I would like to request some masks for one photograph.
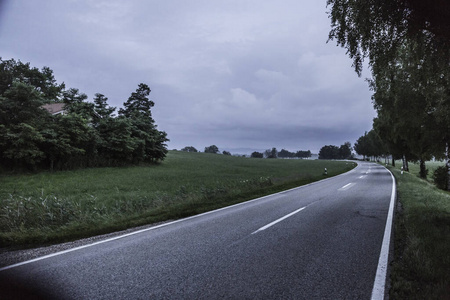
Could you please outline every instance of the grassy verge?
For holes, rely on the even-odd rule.
[[[328,168],[328,177],[350,170],[356,165],[349,162],[325,161],[252,159],[201,153],[190,153],[170,151],[165,161],[160,165],[120,168],[98,168],[64,172],[21,175],[0,175],[0,246],[25,246],[66,241],[160,221],[184,217],[247,200],[322,179],[324,167]]]
[[[399,208],[396,214],[394,233],[395,240],[394,261],[391,270],[391,282],[390,299],[450,299],[450,193],[438,189],[430,182],[417,177],[414,165],[410,165],[411,174],[405,172],[402,176],[397,168],[392,170],[397,180]]]

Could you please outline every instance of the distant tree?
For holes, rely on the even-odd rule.
[[[287,150],[283,149],[279,152],[278,153],[278,157],[283,158],[290,158],[295,156],[295,153],[290,152]]]
[[[319,159],[338,159],[339,157],[339,147],[332,145],[326,145],[321,148],[319,152]]]
[[[223,155],[227,155],[231,156],[231,153],[227,151],[224,150],[222,153]]]
[[[208,147],[205,147],[204,152],[207,153],[211,153],[215,154],[219,153],[219,150],[217,146],[216,145],[212,145]]]
[[[345,142],[344,144],[340,146],[339,151],[339,159],[347,159],[351,158],[351,149],[352,151],[351,143],[349,142]]]
[[[198,151],[195,147],[191,146],[187,146],[183,148],[182,147],[181,151],[188,152],[198,152]]]
[[[253,158],[263,158],[264,156],[264,154],[256,151],[252,153],[251,156]]]
[[[310,155],[312,155],[310,150],[304,151],[300,150],[295,153],[295,157],[302,158],[308,158],[312,156]]]
[[[273,149],[267,149],[264,154],[266,158],[277,158],[278,156],[278,152],[276,148],[271,148]]]

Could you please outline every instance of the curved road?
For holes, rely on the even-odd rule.
[[[0,280],[22,285],[45,298],[49,297],[69,299],[371,299],[393,189],[393,180],[389,172],[382,166],[363,162],[350,172],[305,186],[200,215],[154,227],[116,238],[0,269]]]

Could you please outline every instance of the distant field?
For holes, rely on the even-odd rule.
[[[101,168],[52,173],[48,172],[28,175],[0,175],[0,246],[51,243],[99,234],[164,220],[180,218],[301,185],[345,172],[353,168],[356,163],[348,162],[309,160],[257,159],[210,154],[170,151],[165,161],[159,165],[119,168]],[[325,166],[328,170],[328,175],[323,175]]]

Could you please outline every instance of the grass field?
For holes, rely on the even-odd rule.
[[[352,169],[356,164],[349,162],[306,160],[254,159],[202,153],[191,153],[170,151],[165,161],[159,165],[119,168],[101,168],[51,173],[47,172],[27,175],[0,175],[0,246],[18,245],[23,246],[65,241],[170,219],[175,219],[199,213],[304,184],[338,174]],[[328,170],[328,176],[323,175],[325,166]]]
[[[395,219],[394,244],[394,261],[392,265],[390,299],[450,299],[450,193],[436,188],[430,181],[434,169],[444,163],[427,163],[427,167],[430,169],[428,181],[419,179],[419,165],[410,164],[410,173],[401,174],[399,169],[402,164],[397,164],[397,168],[391,168],[397,180],[399,209],[397,211]]]

